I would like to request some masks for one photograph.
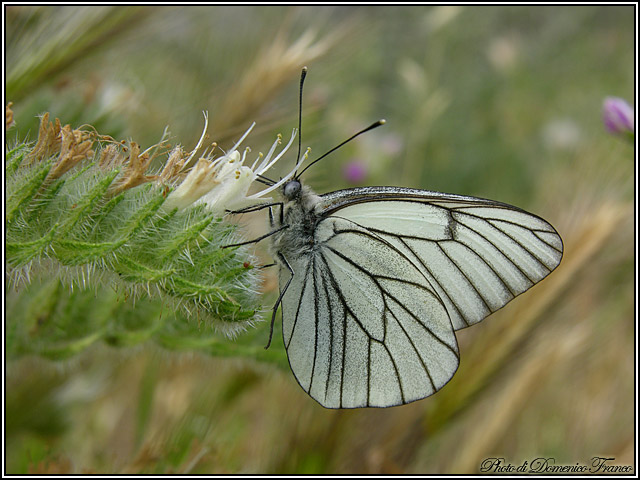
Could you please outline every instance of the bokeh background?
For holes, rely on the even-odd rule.
[[[303,144],[313,148],[312,159],[381,117],[388,124],[356,140],[308,171],[304,180],[320,193],[354,185],[397,185],[485,197],[517,205],[550,221],[563,237],[566,252],[560,267],[547,279],[477,326],[458,332],[462,364],[452,381],[435,396],[402,407],[337,411],[323,409],[300,389],[288,368],[279,331],[268,356],[242,354],[244,343],[266,344],[268,321],[233,340],[224,339],[225,356],[195,348],[170,351],[152,343],[118,348],[98,341],[63,361],[22,354],[6,358],[6,473],[475,473],[485,458],[500,457],[516,466],[539,457],[553,458],[556,465],[590,464],[593,456],[614,457],[617,465],[634,465],[634,338],[634,150],[632,144],[605,131],[600,115],[605,96],[619,96],[634,104],[634,6],[406,7],[361,6],[33,7],[10,6],[6,8],[6,97],[14,103],[16,125],[8,137],[35,138],[38,114],[46,111],[75,127],[86,123],[115,138],[131,138],[145,147],[159,141],[165,125],[184,146],[194,145],[201,133],[203,109],[210,111],[210,137],[227,149],[254,120],[258,126],[244,144],[265,152],[279,131],[286,139],[297,123],[299,68],[308,65],[303,121]],[[262,302],[266,311],[276,298],[276,271],[265,271]],[[247,238],[267,231],[264,214],[242,219]],[[294,162],[292,153],[273,175],[284,174]],[[269,264],[264,244],[255,252]]]

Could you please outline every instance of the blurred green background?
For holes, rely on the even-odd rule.
[[[634,463],[634,146],[605,132],[600,108],[606,95],[634,99],[634,6],[406,7],[357,6],[39,7],[7,6],[6,11],[6,96],[14,105],[16,125],[7,138],[36,138],[38,114],[46,111],[75,127],[86,123],[117,139],[132,138],[145,148],[159,140],[167,124],[175,139],[191,149],[201,134],[203,109],[210,111],[210,137],[227,149],[254,120],[258,125],[244,144],[265,152],[279,131],[286,139],[296,125],[299,68],[308,65],[303,122],[303,144],[313,148],[312,159],[380,117],[388,124],[358,139],[309,170],[305,179],[319,194],[352,185],[343,170],[351,162],[366,170],[362,185],[399,185],[485,197],[517,205],[550,221],[564,238],[566,256],[551,276],[476,327],[458,332],[462,362],[454,379],[435,396],[399,408],[326,411],[301,390],[287,366],[281,338],[276,334],[270,357],[248,358],[228,340],[230,353],[222,357],[199,351],[168,352],[153,344],[117,348],[98,343],[63,362],[28,356],[6,359],[6,473],[475,473],[486,457],[501,457],[515,465],[541,457],[553,457],[558,465],[590,464],[593,456],[615,457],[615,465]],[[269,271],[263,284],[265,310],[276,300],[276,271]],[[264,214],[243,219],[248,238],[266,232]],[[235,340],[240,346],[246,337],[267,343],[268,321]],[[291,153],[272,175],[283,174],[294,164]],[[258,245],[257,254],[269,264],[265,245]]]

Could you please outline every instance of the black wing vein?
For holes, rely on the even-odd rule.
[[[315,375],[315,371],[318,352],[318,338],[319,316],[319,312],[318,291],[317,287],[316,276],[315,257],[313,257],[309,263],[312,263],[313,272],[312,276],[314,296],[314,313],[315,327],[314,350],[314,355],[312,367],[311,372],[311,377],[309,385],[309,392],[312,388]]]
[[[288,348],[293,337],[297,323],[302,302],[306,288],[307,282],[310,266],[310,261],[306,267],[305,274],[299,300],[298,305],[294,319],[294,322],[291,329],[291,333],[287,342],[286,348]]]
[[[468,225],[463,223],[458,220],[459,224],[460,223],[481,237],[489,243],[499,252],[503,255],[505,259],[515,267],[523,276],[529,280],[532,285],[536,283],[514,260],[501,250],[499,246],[495,244],[492,240],[478,231],[472,227]],[[487,222],[486,223],[499,233],[504,234],[504,232]]]
[[[516,293],[503,277],[503,275],[498,271],[486,260],[482,256],[477,254],[469,244],[464,241],[459,235],[458,238],[453,238],[456,242],[465,247],[484,263],[495,275],[500,281],[506,290],[508,290],[513,298],[517,295]],[[496,253],[500,254],[503,258],[513,265],[517,269],[520,271],[516,265],[500,250],[486,238],[466,225],[460,223],[459,225],[463,228],[467,229],[492,245],[496,249]]]
[[[411,345],[425,372],[434,391],[437,390],[434,383],[431,375],[428,368],[425,364],[424,361],[410,335],[408,335],[404,326],[395,316],[389,309],[389,312],[401,329],[405,335],[407,339]]]
[[[442,252],[451,262],[455,267],[460,274],[465,278],[471,288],[475,291],[477,295],[484,304],[488,311],[492,312],[492,308],[491,308],[482,294],[478,289],[475,284],[461,268],[458,263],[440,244],[440,242],[436,242],[436,243]]]
[[[460,308],[444,287],[438,282],[437,278],[429,267],[421,258],[416,251],[399,236],[398,237],[399,241],[410,251],[412,252],[415,257],[422,266],[429,274],[433,279],[435,283],[439,286],[442,292],[447,298],[458,314],[465,322],[468,326],[470,325],[468,321],[463,313]]]

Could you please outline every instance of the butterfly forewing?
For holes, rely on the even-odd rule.
[[[553,227],[541,218],[509,205],[478,198],[409,189],[386,187],[369,187],[329,193],[323,196],[319,209],[327,216],[336,216],[353,222],[384,239],[407,257],[420,271],[444,304],[456,330],[478,322],[545,277],[558,265],[562,257],[562,240]]]

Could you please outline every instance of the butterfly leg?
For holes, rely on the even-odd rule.
[[[224,212],[231,214],[240,214],[253,212],[261,210],[265,208],[270,208],[279,205],[282,210],[283,204],[282,202],[274,202],[272,203],[268,203],[246,207],[238,210],[227,210]]]
[[[277,310],[281,302],[283,297],[287,290],[292,280],[295,273],[286,259],[280,252],[278,257],[282,263],[289,271],[291,275],[281,292],[273,308],[272,317],[270,327],[270,332],[268,342],[264,349],[268,349],[271,343],[273,331]]]
[[[269,208],[269,217],[270,227],[272,228],[274,227],[274,223],[273,210],[270,206]],[[282,225],[282,222],[281,223]]]
[[[284,211],[283,204],[281,203],[277,203],[272,206],[278,206],[280,207],[279,216],[279,224],[282,225],[284,224]],[[269,208],[269,212],[270,226],[274,228],[274,222],[273,211],[271,207]]]
[[[249,244],[256,243],[262,240],[263,239],[273,235],[287,228],[289,228],[289,225],[284,225],[272,231],[253,240],[243,242],[239,243],[222,246],[221,248],[226,249],[224,248],[236,247]]]
[[[279,206],[280,208],[279,219],[279,223],[281,226],[284,222],[284,211],[283,204],[281,203],[274,203],[269,206],[269,217],[270,227],[274,227],[275,225],[274,216],[272,207]]]

